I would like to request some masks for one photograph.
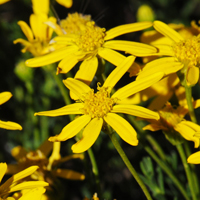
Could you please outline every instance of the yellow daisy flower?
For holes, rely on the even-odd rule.
[[[168,37],[174,43],[170,44],[163,44],[153,45],[158,48],[159,51],[157,55],[163,55],[168,57],[159,58],[146,64],[142,71],[139,75],[138,78],[142,78],[158,71],[163,71],[166,75],[177,72],[179,70],[186,75],[187,84],[190,85],[194,85],[198,82],[199,78],[200,53],[200,35],[194,36],[187,39],[185,39],[177,32],[171,28],[166,24],[160,21],[154,21],[153,25],[155,29],[166,37]]]
[[[23,21],[19,21],[18,23],[27,39],[28,40],[21,39],[21,38],[14,40],[14,44],[19,43],[20,43],[25,46],[22,50],[23,54],[27,51],[31,52],[34,56],[38,56],[43,55],[50,52],[54,50],[56,48],[52,45],[48,45],[51,39],[53,31],[53,29],[46,24],[44,22],[49,21],[53,23],[56,23],[56,18],[52,17],[48,18],[49,6],[49,1],[47,0],[40,1],[36,0],[32,0],[33,6],[33,12],[35,13],[30,16],[30,23],[31,29],[27,24],[27,23]]]
[[[70,71],[79,61],[83,61],[81,64],[79,69],[74,78],[90,83],[95,75],[98,65],[98,59],[102,58],[117,66],[124,60],[125,56],[124,56],[116,51],[115,50],[123,51],[127,53],[132,54],[136,56],[147,56],[158,51],[156,48],[149,45],[136,42],[116,40],[111,40],[114,38],[123,34],[142,30],[148,28],[152,26],[152,22],[141,22],[123,25],[113,28],[108,31],[95,25],[95,22],[90,22],[86,23],[84,30],[79,34],[68,34],[54,38],[54,41],[59,45],[64,45],[66,46],[46,55],[35,58],[30,59],[26,61],[26,65],[30,67],[37,67],[47,65],[61,60],[62,61],[58,64],[57,73],[66,73]]]
[[[14,175],[10,178],[4,183],[0,186],[0,198],[3,199],[7,198],[9,194],[18,191],[23,190],[36,188],[48,186],[48,183],[47,183],[43,181],[32,181],[22,182],[22,179],[30,175],[35,172],[38,168],[37,166],[32,166]],[[0,172],[1,170],[0,177],[0,182],[7,170],[7,164],[5,163],[0,163]]]
[[[172,107],[170,103],[168,102],[164,108],[158,111],[160,118],[158,121],[154,120],[146,120],[152,123],[148,125],[143,128],[143,130],[149,130],[154,131],[163,130],[163,133],[164,131],[166,137],[175,145],[181,141],[180,135],[185,139],[189,141],[193,141],[194,143],[195,148],[199,148],[199,138],[195,136],[195,134],[198,130],[199,126],[193,122],[184,120],[184,116],[188,113],[188,109],[186,105],[185,107],[181,106],[177,107],[176,109]],[[200,106],[200,102],[199,100],[193,103],[193,104],[195,108],[199,107]]]
[[[63,81],[66,87],[78,97],[77,102],[73,104],[62,107],[62,108],[50,111],[35,113],[35,115],[52,116],[58,116],[72,114],[77,114],[82,116],[76,118],[76,119],[64,127],[60,134],[56,136],[49,138],[49,141],[64,141],[73,137],[83,129],[83,135],[82,139],[72,146],[72,151],[75,153],[79,153],[85,151],[91,147],[96,140],[101,130],[104,123],[109,124],[119,135],[123,140],[131,145],[135,146],[138,144],[137,135],[136,131],[133,128],[125,119],[115,113],[123,113],[137,116],[147,118],[155,119],[159,119],[158,114],[145,108],[139,106],[133,105],[116,105],[123,99],[148,87],[154,83],[158,81],[163,77],[163,73],[154,74],[146,78],[139,81],[135,81],[127,85],[120,89],[110,96],[111,91],[114,86],[127,70],[134,61],[135,57],[131,56],[123,61],[120,66],[119,66],[114,70],[111,73],[107,78],[102,87],[98,85],[96,94],[87,84],[75,79],[69,78]]]
[[[1,121],[0,119],[0,128],[2,128],[10,130],[22,130],[22,129],[21,125],[18,124],[14,122],[8,121],[4,122],[6,121]],[[9,92],[1,92],[0,95],[0,105],[8,101],[12,96],[13,95]]]

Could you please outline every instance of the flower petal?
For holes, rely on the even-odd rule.
[[[195,153],[194,153],[188,157],[187,162],[193,164],[200,164],[200,151],[199,151]]]
[[[112,90],[112,89],[120,79],[127,71],[131,66],[133,63],[135,59],[135,57],[134,56],[130,56],[126,58],[125,58],[123,62],[112,71],[105,81],[103,85],[103,87],[109,87],[110,90]]]
[[[34,14],[41,15],[47,15],[49,11],[49,0],[44,0],[40,1],[36,0],[32,0],[32,5]]]
[[[20,27],[24,34],[28,40],[28,41],[32,41],[34,38],[33,33],[29,26],[28,26],[26,22],[22,21],[18,21],[18,23],[17,23]]]
[[[0,163],[0,172],[1,170],[0,177],[0,182],[1,182],[3,177],[5,174],[7,170],[7,164],[5,163]]]
[[[145,125],[147,126],[143,127],[143,130],[147,130],[154,131],[163,130],[163,126],[158,123],[157,124],[153,124]]]
[[[71,149],[72,149],[73,153],[81,153],[89,149],[94,143],[97,139],[100,133],[103,123],[103,119],[101,118],[95,118],[91,120],[89,124],[85,127],[83,131],[83,135],[82,139],[77,142],[77,143],[73,145]]]
[[[73,1],[71,0],[56,0],[57,2],[58,3],[63,6],[67,8],[70,8],[72,5]]]
[[[40,200],[41,200],[43,196],[41,196],[45,193],[46,189],[42,187],[37,187],[39,188],[36,188],[29,190],[25,193],[23,193],[23,195],[17,200],[28,200],[26,199],[32,200],[37,200],[35,199]]]
[[[64,58],[68,55],[76,51],[77,51],[77,47],[75,46],[69,46],[62,48],[43,56],[37,57],[30,59],[28,59],[25,63],[27,66],[32,67],[38,67],[50,64],[58,61]]]
[[[117,40],[113,40],[104,43],[103,47],[117,50],[121,51],[125,51],[127,53],[131,54],[135,56],[149,56],[153,54],[153,55],[157,52],[157,48],[154,47],[147,44],[145,44],[137,42],[127,41]]]
[[[139,74],[137,78],[137,80],[142,78],[147,77],[152,74],[158,72],[162,72],[166,75],[174,73],[178,71],[183,68],[184,65],[180,62],[175,61],[174,57],[163,57],[165,58],[160,58],[152,61],[146,64],[143,69]]]
[[[105,117],[104,115],[104,120],[112,127],[123,140],[131,145],[136,146],[138,145],[137,134],[136,132],[130,124],[124,119],[118,115],[113,113],[108,113]]]
[[[169,38],[175,42],[179,42],[180,41],[185,39],[177,32],[173,29],[171,28],[166,24],[160,21],[154,21],[153,25],[156,30],[165,36]]]
[[[189,66],[187,73],[187,78],[186,76],[187,81],[187,85],[189,86],[193,86],[198,82],[199,78],[199,68],[194,66],[190,67]]]
[[[53,142],[64,141],[73,137],[79,132],[80,132],[82,128],[83,128],[90,122],[91,118],[89,115],[82,115],[71,122],[63,128],[60,134],[53,137],[51,137],[50,136],[49,141]]]
[[[174,56],[174,53],[172,49],[171,45],[159,44],[154,45],[156,44],[152,45],[158,49],[158,52],[153,55],[157,56],[160,55],[170,56]]]
[[[125,86],[121,88],[112,95],[112,98],[124,99],[138,92],[147,88],[157,82],[163,77],[164,73],[160,72],[159,73],[155,73],[145,78],[134,81]]]
[[[88,85],[78,80],[72,78],[68,78],[65,80],[63,80],[63,82],[67,88],[77,96],[80,98],[78,99],[80,99],[84,98],[82,96],[86,93],[88,93],[91,89]]]
[[[10,92],[1,92],[0,95],[0,105],[6,102],[12,97],[12,93]]]
[[[74,78],[79,80],[87,84],[87,85],[91,85],[90,84],[94,77],[96,73],[98,66],[98,61],[97,57],[93,57],[90,59],[85,59],[80,66],[79,69],[76,74]]]
[[[157,121],[160,117],[158,113],[145,108],[140,106],[134,105],[117,105],[113,106],[113,108],[111,112],[116,113],[122,113],[131,115],[143,118],[152,119],[156,119]]]
[[[138,23],[133,23],[129,24],[121,25],[111,29],[106,32],[106,36],[105,36],[104,40],[109,40],[121,35],[124,34],[132,32],[134,32],[138,31],[143,30],[152,26],[152,22],[136,22]]]
[[[85,179],[85,175],[81,173],[68,169],[55,169],[57,170],[53,170],[52,172],[55,176],[60,177],[65,179],[76,180],[83,180]]]
[[[67,105],[58,109],[48,111],[44,111],[40,112],[34,114],[34,116],[48,116],[52,117],[65,115],[74,114],[82,114],[81,108],[83,108],[83,103],[76,103],[68,105]]]
[[[0,128],[1,128],[9,130],[22,130],[22,126],[17,123],[9,121],[1,121],[0,119]]]

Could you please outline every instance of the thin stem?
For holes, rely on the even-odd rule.
[[[95,180],[97,188],[97,192],[100,200],[102,200],[102,196],[100,184],[99,174],[98,167],[96,163],[96,161],[92,150],[91,148],[86,151],[88,152],[92,165],[92,170],[95,177]]]
[[[189,165],[188,165],[184,150],[181,144],[177,145],[176,146],[176,147],[178,151],[182,161],[186,174],[188,181],[189,186],[192,197],[193,200],[197,200],[197,197],[195,193],[195,187],[193,181],[192,176]]]
[[[137,182],[139,184],[145,195],[148,200],[152,200],[152,198],[145,185],[131,164],[125,153],[121,147],[116,137],[115,133],[109,133],[110,138],[113,144],[120,155],[125,164],[128,168],[131,173]]]
[[[144,144],[144,148],[151,157],[152,158],[156,161],[156,162],[169,177],[174,183],[179,190],[186,200],[190,200],[190,198],[189,198],[185,189],[181,182],[178,180],[168,165],[160,159],[159,158],[153,151],[149,146],[145,145]]]

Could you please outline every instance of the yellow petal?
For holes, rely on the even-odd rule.
[[[188,157],[187,162],[193,164],[200,164],[200,151],[199,151],[195,153],[194,153]]]
[[[169,38],[175,42],[179,42],[180,41],[185,39],[177,32],[173,29],[171,28],[166,24],[160,21],[154,21],[153,25],[155,29],[163,35]]]
[[[27,153],[29,153],[25,150],[26,149],[21,146],[17,146],[13,148],[11,152],[12,155],[17,161],[26,156]]]
[[[150,124],[144,127],[143,126],[143,130],[147,130],[154,131],[163,130],[163,128],[160,124],[159,126],[159,122],[158,124]]]
[[[194,138],[195,131],[190,127],[188,125],[181,122],[179,124],[174,127],[174,129],[182,135],[182,137],[189,141],[193,141],[194,143],[194,147],[197,148],[199,147],[199,138],[195,137]]]
[[[0,172],[1,170],[0,177],[0,184],[2,180],[2,179],[5,174],[7,170],[7,164],[5,163],[0,163]]]
[[[194,123],[190,121],[182,121],[181,124],[183,124],[189,127],[195,131],[195,132],[199,132],[200,130],[200,126],[199,125]]]
[[[121,51],[125,51],[127,53],[137,56],[148,56],[153,54],[154,55],[157,51],[157,49],[155,47],[145,44],[137,42],[126,41],[118,40],[113,40],[104,43],[103,47],[117,50]]]
[[[11,0],[0,0],[0,4],[6,3],[7,2]]]
[[[132,32],[134,32],[138,31],[143,30],[152,26],[152,22],[136,22],[138,23],[133,23],[129,24],[121,25],[111,29],[110,30],[106,32],[105,40],[109,40],[121,35],[124,34]]]
[[[89,149],[94,143],[97,139],[100,133],[103,123],[103,119],[101,118],[95,118],[91,120],[89,124],[85,127],[83,131],[83,135],[82,139],[77,142],[77,143],[73,145],[71,149],[72,149],[73,153],[81,153]]]
[[[1,121],[0,119],[0,128],[6,129],[9,130],[22,130],[22,126],[14,122],[8,121]]]
[[[59,49],[53,52],[43,56],[37,57],[30,59],[28,59],[25,63],[27,66],[32,67],[38,67],[50,64],[58,61],[62,59],[66,56],[76,51],[77,51],[77,47],[75,46],[68,46],[66,47],[65,47],[61,49]]]
[[[73,171],[74,170],[64,169],[58,169],[54,171],[52,171],[55,176],[60,177],[65,179],[76,180],[83,180],[85,179],[85,175],[81,173]]]
[[[17,200],[28,200],[26,199],[31,200],[37,200],[35,199],[39,200],[41,199],[43,194],[45,193],[46,189],[42,188],[44,187],[39,187],[37,188],[36,188],[29,190],[25,193],[21,194],[23,195]]]
[[[177,72],[178,71],[183,68],[184,65],[180,62],[174,61],[176,60],[172,57],[163,57],[165,58],[160,58],[150,62],[145,65],[143,69],[139,74],[137,78],[137,80],[140,79],[147,77],[152,74],[158,72],[162,72],[166,75]]]
[[[80,98],[78,99],[83,99],[83,94],[88,93],[91,89],[88,85],[78,80],[72,78],[68,78],[65,80],[63,80],[63,82],[67,88],[77,96]]]
[[[29,46],[30,48],[32,44],[28,41],[20,38],[13,41],[14,44],[21,43],[24,47],[25,45],[25,48],[21,50],[24,54]]]
[[[18,24],[19,25],[27,39],[30,41],[33,41],[34,37],[32,31],[29,26],[28,26],[26,22],[22,21],[18,21],[17,25]]]
[[[105,81],[103,85],[103,87],[108,87],[111,91],[112,89],[120,79],[127,71],[131,66],[133,63],[135,59],[135,57],[134,56],[130,56],[126,58],[125,58],[123,62],[112,71]]]
[[[8,101],[12,96],[11,92],[1,92],[0,95],[0,105]]]
[[[111,112],[116,113],[122,113],[131,115],[143,118],[152,119],[156,119],[157,121],[160,117],[158,113],[142,107],[141,106],[131,105],[117,105],[113,106],[113,108]]]
[[[114,113],[108,113],[105,117],[104,115],[104,120],[112,127],[123,140],[131,145],[136,146],[138,145],[137,134],[136,132],[130,124],[124,119],[118,115]]]
[[[112,98],[118,98],[120,102],[120,99],[125,99],[125,98],[130,96],[149,87],[160,80],[162,78],[164,74],[161,72],[157,73],[155,73],[145,78],[134,81],[125,86],[121,88],[112,95]]]
[[[67,55],[64,57],[64,58],[59,64],[57,68],[57,74],[62,73],[68,73],[79,61],[77,57],[77,56],[72,53]]]
[[[81,108],[83,108],[83,103],[76,103],[72,104],[62,107],[58,109],[47,111],[39,112],[34,114],[34,116],[48,116],[52,117],[65,115],[74,114],[82,114]]]
[[[77,72],[74,78],[79,80],[87,84],[87,85],[91,85],[90,84],[94,77],[96,73],[98,66],[98,61],[97,57],[93,57],[90,59],[85,59],[81,64],[78,71]]]
[[[53,137],[51,137],[50,136],[49,141],[54,142],[60,141],[64,141],[73,137],[78,133],[80,132],[82,128],[83,128],[90,122],[91,118],[89,115],[84,115],[82,116],[81,116],[77,118],[71,122],[63,128],[60,134]]]
[[[67,7],[65,8],[70,8],[72,5],[73,1],[71,0],[56,0],[58,4],[59,3],[61,5]]]
[[[187,81],[187,85],[189,86],[193,86],[198,82],[199,78],[199,68],[194,66],[190,67],[189,67],[187,71],[187,75],[186,77]]]
[[[160,55],[170,56],[174,56],[174,53],[172,49],[171,45],[158,44],[156,45],[152,45],[158,49],[158,52],[154,54],[155,56]]]
[[[119,53],[111,49],[107,48],[100,48],[98,51],[98,55],[109,62],[116,66],[118,66],[126,57]]]
[[[40,1],[38,0],[32,0],[32,2],[33,10],[34,14],[41,15],[47,15],[49,11],[49,0],[44,0]]]

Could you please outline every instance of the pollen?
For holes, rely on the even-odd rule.
[[[103,87],[99,87],[99,84],[97,88],[99,90],[95,93],[94,94],[94,90],[90,90],[84,97],[84,103],[83,112],[85,115],[89,115],[92,118],[103,118],[108,113],[112,110],[114,103],[115,105],[116,100],[112,98],[110,98],[110,93],[108,90],[108,88]]]
[[[86,52],[89,52],[97,50],[100,47],[104,44],[105,31],[106,31],[105,28],[101,28],[95,25],[95,22],[92,21],[87,23],[85,29],[77,38],[75,42],[80,49]]]
[[[84,30],[87,23],[87,22],[91,21],[91,16],[89,15],[84,15],[76,12],[74,13],[68,14],[67,18],[62,20],[61,19],[60,25],[62,29],[66,32],[66,34],[70,33],[71,34],[79,34]]]
[[[193,36],[193,37],[179,42],[174,44],[173,47],[172,46],[176,59],[181,62],[185,65],[190,66],[195,66],[199,67],[200,61],[200,35],[196,36]]]

